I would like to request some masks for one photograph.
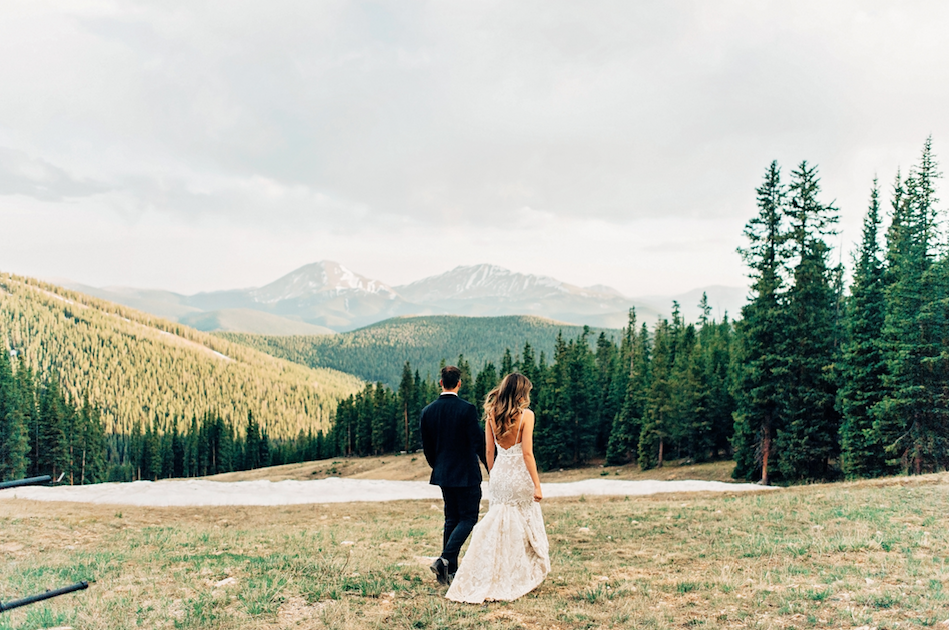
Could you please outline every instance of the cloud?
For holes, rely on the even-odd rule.
[[[63,169],[42,159],[31,157],[23,152],[0,146],[0,195],[23,195],[46,201],[63,201],[71,198],[84,197],[101,193],[110,189],[107,185],[75,177]]]
[[[443,271],[462,262],[494,262],[538,274],[546,265],[606,272],[621,264],[685,281],[697,272],[671,255],[680,250],[731,257],[741,238],[741,225],[754,211],[754,189],[772,158],[788,170],[803,158],[819,165],[827,200],[836,198],[843,211],[844,243],[855,242],[873,174],[885,182],[915,159],[924,137],[949,138],[945,109],[949,87],[939,79],[949,45],[943,33],[949,6],[936,1],[901,4],[810,0],[793,3],[686,0],[665,3],[544,1],[370,2],[335,0],[254,5],[219,0],[99,2],[79,0],[67,3],[22,3],[6,8],[0,26],[0,85],[0,195],[26,195],[52,204],[83,199],[86,217],[98,216],[128,238],[146,238],[136,226],[160,223],[167,238],[213,225],[215,238],[244,243],[251,233],[264,251],[281,253],[292,239],[301,263],[332,256],[359,270],[359,255],[398,278],[415,279],[433,238],[451,241]],[[559,246],[529,248],[532,258],[513,256],[509,249],[533,233]],[[622,249],[614,257],[578,239]],[[584,286],[602,281],[577,275],[565,279]],[[690,225],[715,234],[708,243]]]

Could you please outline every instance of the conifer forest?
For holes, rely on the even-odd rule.
[[[587,328],[558,336],[552,353],[537,350],[527,341],[475,366],[455,354],[443,358],[462,369],[462,397],[478,405],[504,374],[517,370],[533,381],[532,406],[536,414],[535,454],[541,469],[565,468],[603,459],[609,465],[634,464],[646,469],[681,460],[735,459],[734,478],[768,484],[939,471],[949,467],[949,252],[946,217],[937,197],[938,166],[928,138],[917,162],[885,187],[875,180],[870,184],[861,240],[847,267],[832,246],[840,213],[821,188],[818,167],[804,161],[786,173],[776,161],[768,165],[756,193],[757,211],[745,225],[742,257],[751,280],[749,299],[740,313],[717,321],[703,298],[698,322],[688,323],[674,303],[671,317],[649,325],[630,312],[627,328],[614,334]],[[201,475],[319,458],[409,452],[419,449],[418,419],[421,409],[438,395],[437,377],[420,374],[405,357],[398,385],[362,383],[335,372],[332,386],[313,399],[288,376],[262,407],[227,402],[228,389],[203,400],[197,394],[184,414],[160,403],[143,411],[127,400],[120,405],[99,380],[97,388],[63,387],[64,365],[23,353],[0,362],[0,475],[7,480],[30,472],[60,474],[70,483]],[[27,309],[5,307],[3,328],[10,348],[23,343]],[[102,345],[69,356],[88,373],[98,364],[88,356],[115,352]],[[0,290],[0,300],[9,304],[20,290],[8,282]],[[266,351],[268,343],[233,335],[231,339]],[[230,356],[249,349],[221,340]],[[256,394],[245,386],[237,390],[246,399]],[[289,373],[297,366],[281,361],[279,369]],[[157,385],[143,376],[142,392]],[[304,347],[293,353],[313,363]],[[295,413],[293,423],[279,418],[286,413]],[[167,358],[157,354],[142,366]]]

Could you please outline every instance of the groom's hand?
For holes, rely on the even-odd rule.
[[[534,494],[533,498],[535,502],[540,502],[542,499],[542,492],[540,486],[536,486],[534,490]]]

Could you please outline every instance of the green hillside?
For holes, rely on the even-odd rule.
[[[179,318],[180,323],[202,331],[239,331],[254,334],[287,335],[314,335],[335,334],[334,330],[325,327],[291,319],[265,312],[244,308],[237,308],[185,314]]]
[[[400,379],[404,363],[408,361],[424,376],[437,374],[441,359],[452,363],[461,353],[476,371],[487,361],[497,362],[507,348],[517,354],[528,341],[538,356],[542,351],[550,359],[559,331],[567,338],[575,338],[584,328],[535,316],[468,317],[458,316],[423,316],[394,318],[353,331],[329,336],[265,336],[236,333],[214,333],[221,337],[294,362],[313,367],[327,367],[357,375],[369,381],[380,381],[396,387]],[[618,336],[620,331],[609,329],[594,329],[594,333],[605,332],[611,337]]]
[[[100,407],[107,432],[127,433],[137,421],[147,426],[157,417],[165,427],[169,420],[181,428],[193,418],[210,411],[229,417],[241,428],[250,410],[273,438],[294,436],[302,429],[328,429],[337,401],[360,389],[362,383],[355,376],[324,368],[313,369],[275,358],[221,338],[89,296],[28,278],[0,273],[0,348],[7,347],[38,374],[58,373],[63,386],[75,401],[85,393]]]

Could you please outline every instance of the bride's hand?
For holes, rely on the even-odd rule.
[[[542,494],[541,487],[539,486],[535,486],[533,498],[535,502],[539,502],[543,499]]]

